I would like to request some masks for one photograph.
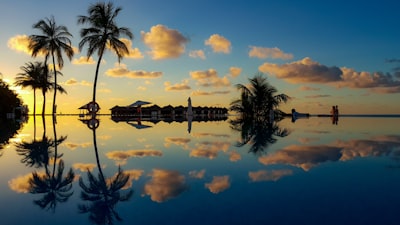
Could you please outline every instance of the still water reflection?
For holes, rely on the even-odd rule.
[[[32,117],[22,125],[13,125],[1,130],[0,161],[0,224],[231,224],[398,224],[400,217],[398,213],[400,198],[400,118],[370,118],[344,117],[334,123],[328,118],[311,117],[293,121],[286,119],[274,124],[234,120],[201,122],[197,121],[168,122],[132,121],[114,121],[105,116],[90,120],[80,120],[75,117],[60,116],[51,118]]]

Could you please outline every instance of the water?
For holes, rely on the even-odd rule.
[[[188,133],[188,122],[142,122],[140,127],[136,121],[126,122],[115,122],[107,116],[100,116],[98,129],[92,130],[75,116],[58,116],[54,130],[52,117],[46,117],[45,123],[38,117],[29,119],[0,151],[0,225],[25,224],[138,224],[392,224],[398,224],[400,220],[399,210],[400,194],[400,118],[368,117],[344,117],[339,119],[338,124],[332,124],[330,118],[318,117],[303,118],[293,122],[287,118],[272,126],[264,124],[240,124],[235,126],[226,121],[193,122]],[[106,189],[109,194],[106,201],[103,193]],[[54,156],[57,152],[58,157],[54,165]],[[57,137],[57,149],[55,144],[55,132]],[[34,183],[33,174],[38,178]]]

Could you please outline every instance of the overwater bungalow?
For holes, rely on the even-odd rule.
[[[153,105],[146,107],[140,107],[140,111],[138,107],[124,106],[120,106],[116,105],[110,109],[111,111],[111,117],[117,120],[129,120],[133,119],[138,118],[145,120],[153,120],[176,121],[182,121],[187,119],[187,115],[188,108],[181,105],[176,107],[169,105],[162,107],[157,105]],[[193,120],[212,120],[227,119],[228,109],[220,107],[192,107],[193,116],[192,114]]]

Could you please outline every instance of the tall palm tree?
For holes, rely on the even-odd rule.
[[[21,67],[22,73],[17,74],[16,80],[14,84],[18,86],[25,87],[31,87],[34,92],[34,110],[33,114],[36,115],[36,89],[41,89],[43,97],[42,116],[45,112],[46,98],[46,93],[53,88],[51,82],[50,83],[51,76],[48,75],[48,69],[46,64],[39,62],[34,63],[30,62]],[[59,90],[60,92],[65,91],[63,90]]]
[[[80,34],[82,39],[79,44],[80,52],[86,43],[88,45],[87,54],[88,60],[96,51],[98,56],[93,87],[93,93],[92,102],[96,104],[96,89],[99,70],[100,65],[104,52],[108,48],[115,52],[118,58],[118,63],[126,54],[130,53],[127,47],[122,41],[118,40],[122,36],[126,36],[130,39],[133,39],[133,35],[128,27],[118,27],[115,20],[122,8],[120,7],[115,8],[112,2],[107,3],[99,2],[89,6],[88,11],[87,10],[88,16],[82,15],[78,16],[78,24],[88,24],[89,27],[81,29]]]
[[[279,105],[288,101],[291,98],[285,94],[276,94],[277,89],[268,83],[266,78],[264,77],[262,73],[257,73],[254,77],[249,79],[250,84],[248,86],[241,84],[236,85],[237,89],[241,91],[241,98],[231,102],[231,106],[230,109],[239,113],[244,117],[250,117],[259,120],[264,120],[268,117],[271,110],[275,113],[281,114],[281,112],[278,108]]]
[[[43,76],[45,71],[44,72],[43,64],[40,62],[29,62],[19,68],[24,72],[22,72],[17,74],[16,79],[16,80],[13,85],[20,86],[23,88],[29,87],[33,90],[34,100],[34,104],[33,115],[36,115],[36,89],[40,88],[39,87],[39,84],[40,76]]]
[[[52,60],[54,76],[54,87],[53,104],[53,108],[52,113],[55,114],[56,112],[56,99],[57,81],[56,58],[59,69],[62,69],[64,62],[62,54],[64,52],[70,61],[74,54],[71,44],[70,37],[73,35],[69,33],[67,27],[60,25],[58,27],[53,16],[50,18],[46,18],[34,24],[33,28],[40,30],[42,34],[40,35],[31,35],[30,37],[31,41],[28,48],[32,51],[32,56],[35,57],[40,53],[45,55],[45,64],[47,64],[48,57],[51,56]]]

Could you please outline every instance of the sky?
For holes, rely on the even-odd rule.
[[[188,1],[182,0],[113,0],[114,5],[123,8],[116,19],[118,26],[130,28],[134,36],[133,40],[122,39],[130,49],[130,54],[119,63],[115,54],[109,51],[105,53],[100,69],[97,88],[97,101],[101,108],[101,113],[110,113],[109,109],[116,105],[126,106],[139,99],[151,102],[162,107],[168,105],[187,105],[187,98],[191,97],[193,106],[229,107],[229,103],[241,96],[235,88],[235,84],[247,84],[248,80],[260,72],[264,74],[268,82],[278,90],[277,94],[284,93],[292,98],[280,108],[288,113],[293,107],[299,112],[314,114],[328,114],[333,105],[338,105],[340,114],[400,114],[400,15],[398,11],[400,4],[396,1],[344,1],[340,0],[332,1],[289,1],[249,0],[245,1],[213,0]],[[64,25],[73,36],[71,40],[75,53],[71,62],[64,54],[64,66],[61,71],[63,75],[58,77],[58,81],[66,90],[68,94],[57,94],[57,113],[79,113],[79,107],[91,101],[96,64],[98,57],[95,53],[88,61],[86,45],[80,53],[78,46],[81,39],[79,31],[86,26],[76,24],[78,15],[87,15],[88,6],[98,1],[78,0],[61,1],[49,0],[0,0],[0,77],[11,85],[25,63],[45,60],[41,55],[33,59],[27,48],[27,38],[33,34],[41,34],[31,26],[40,20],[54,16],[57,25]],[[28,88],[13,87],[32,111],[33,107],[33,91]],[[47,112],[51,111],[52,92],[47,97]],[[40,112],[43,97],[38,92],[37,103]]]

